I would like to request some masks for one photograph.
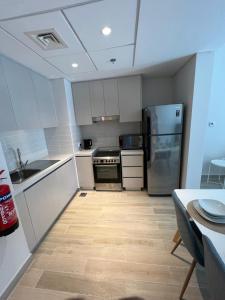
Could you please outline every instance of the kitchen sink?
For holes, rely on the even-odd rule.
[[[16,184],[21,183],[27,179],[41,171],[41,169],[24,169],[20,171],[18,170],[14,171],[11,173],[10,174],[11,180],[13,184]]]
[[[10,174],[11,180],[13,184],[17,184],[21,183],[27,179],[41,171],[42,171],[46,169],[56,163],[60,161],[58,160],[37,160],[27,164],[26,168],[22,169],[21,171],[17,170],[11,172]]]

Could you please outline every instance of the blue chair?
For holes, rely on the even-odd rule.
[[[189,215],[187,211],[183,205],[180,201],[175,192],[174,191],[172,195],[174,202],[175,207],[178,229],[180,234],[180,238],[171,252],[172,255],[176,249],[181,242],[182,241],[190,254],[193,258],[190,268],[182,288],[179,299],[182,299],[189,282],[192,274],[197,263],[204,267],[204,260],[203,249],[202,238],[201,233],[196,225]]]
[[[205,265],[206,275],[208,283],[209,291],[211,294],[213,300],[220,300],[225,299],[225,265],[224,263],[218,254],[214,246],[209,238],[205,236],[203,236],[204,253]]]

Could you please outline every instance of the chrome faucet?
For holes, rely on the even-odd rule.
[[[21,170],[25,169],[26,166],[28,162],[28,159],[24,164],[21,158],[21,152],[19,148],[17,148],[17,153],[18,157],[17,164],[19,170]]]

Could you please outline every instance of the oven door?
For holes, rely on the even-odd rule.
[[[121,171],[121,165],[119,164],[95,164],[94,167],[94,172],[95,184],[96,190],[121,190],[122,186]]]

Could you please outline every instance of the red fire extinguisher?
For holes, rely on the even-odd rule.
[[[0,183],[0,236],[6,236],[10,234],[18,228],[19,224],[12,196],[9,185],[3,183],[3,184]],[[0,170],[0,176],[4,171],[5,170]],[[0,182],[6,178],[0,178]]]

